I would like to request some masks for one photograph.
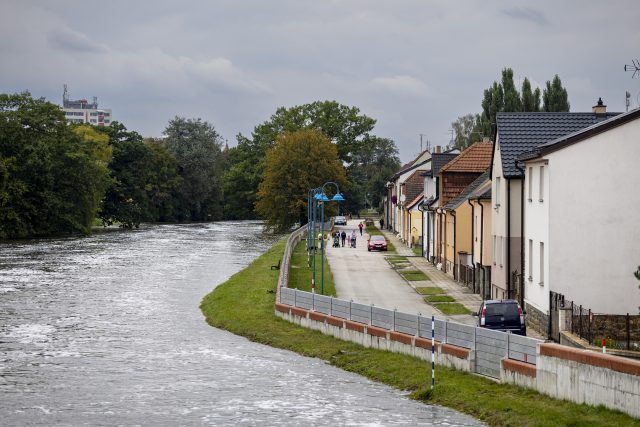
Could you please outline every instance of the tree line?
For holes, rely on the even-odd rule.
[[[400,169],[399,152],[393,140],[373,134],[376,120],[361,113],[357,107],[343,105],[333,101],[320,101],[288,108],[281,107],[267,120],[255,126],[250,136],[237,134],[237,146],[228,149],[212,124],[202,120],[176,117],[169,121],[161,138],[145,138],[116,121],[105,127],[68,124],[60,107],[25,93],[0,94],[0,239],[53,235],[63,233],[89,233],[97,223],[133,228],[144,222],[213,221],[227,219],[263,219],[267,228],[284,232],[296,223],[306,224],[308,191],[330,181],[337,183],[346,201],[326,204],[326,214],[356,213],[368,205],[380,207],[387,180]],[[482,92],[481,113],[463,116],[453,123],[456,147],[463,148],[485,136],[491,136],[497,111],[569,111],[568,95],[557,75],[542,90],[532,90],[529,80],[525,77],[520,93],[515,87],[512,69],[504,68],[501,79]],[[329,197],[333,196],[334,186],[328,186]]]
[[[393,141],[371,135],[375,120],[361,114],[357,108],[344,106],[332,101],[318,102],[286,109],[281,108],[267,121],[255,127],[250,139],[239,134],[237,147],[223,147],[222,138],[211,124],[200,119],[175,118],[169,121],[161,139],[145,138],[116,121],[105,127],[68,124],[60,107],[26,93],[0,95],[0,239],[22,238],[70,233],[89,233],[97,223],[133,228],[144,222],[172,222],[262,218],[270,229],[285,230],[297,222],[306,223],[306,207],[308,191],[328,181],[337,182],[348,201],[338,209],[356,212],[364,205],[364,193],[381,194],[386,179],[399,168],[398,151]],[[328,207],[327,214],[337,213],[336,207]]]
[[[457,148],[463,149],[480,140],[484,137],[492,137],[496,122],[496,113],[501,112],[568,112],[570,108],[567,91],[562,85],[561,78],[556,74],[551,81],[547,81],[541,93],[539,88],[533,90],[529,79],[525,76],[519,93],[514,82],[514,74],[512,68],[503,68],[500,81],[494,81],[492,85],[483,91],[483,97],[481,102],[482,112],[475,114],[468,114],[460,117],[451,124],[455,133],[454,144]]]

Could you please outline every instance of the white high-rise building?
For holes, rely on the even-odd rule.
[[[99,126],[109,126],[112,121],[112,109],[98,108],[97,97],[93,97],[93,100],[90,104],[86,99],[70,100],[66,83],[64,86],[63,99],[63,105],[62,110],[64,111],[66,120],[70,123],[87,123]]]

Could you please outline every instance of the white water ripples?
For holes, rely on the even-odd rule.
[[[199,308],[200,300],[214,287],[244,267],[280,237],[262,233],[260,222],[234,222],[180,225],[145,225],[140,230],[103,232],[87,237],[36,240],[0,244],[0,423],[4,425],[63,426],[90,425],[166,425],[293,426],[481,425],[476,420],[448,409],[424,405],[410,400],[396,390],[329,366],[323,361],[260,345],[207,325]]]

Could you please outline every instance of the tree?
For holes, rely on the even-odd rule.
[[[522,86],[522,111],[527,112],[536,112],[540,111],[540,90],[541,89],[537,88],[532,92],[530,81],[525,76]]]
[[[503,111],[514,111],[512,112],[522,111],[522,105],[523,103],[513,81],[513,70],[510,68],[506,68],[502,70],[502,89],[504,98]]]
[[[567,90],[563,87],[559,76],[556,74],[552,82],[548,81],[546,82],[546,86],[543,92],[543,111],[548,112],[569,112],[570,107]]]
[[[483,99],[481,105],[483,110],[476,124],[477,130],[484,135],[492,135],[496,122],[496,116],[498,112],[535,112],[540,111],[540,89],[531,90],[531,85],[529,79],[525,77],[522,86],[522,93],[518,93],[513,82],[513,70],[509,68],[503,68],[500,83],[494,80],[493,85],[483,91]],[[548,81],[542,95],[543,103],[542,111],[569,111],[568,93],[563,87],[557,74],[553,79],[553,83]]]
[[[354,153],[358,151],[365,136],[374,128],[375,120],[362,114],[357,107],[349,107],[333,101],[319,101],[289,108],[280,107],[268,120],[254,128],[251,140],[241,134],[237,136],[238,146],[229,154],[229,166],[223,178],[223,186],[225,197],[225,218],[251,218],[256,216],[252,209],[256,199],[255,195],[265,168],[265,154],[274,144],[279,135],[285,132],[293,132],[305,129],[318,129],[336,145],[339,158],[346,164],[351,163]]]
[[[258,213],[264,220],[266,228],[281,231],[288,230],[296,222],[303,223],[307,222],[307,202],[309,190],[320,186],[329,181],[336,182],[344,192],[347,180],[344,168],[338,156],[337,147],[324,134],[317,130],[306,129],[293,132],[285,132],[278,137],[274,146],[267,152],[264,175],[257,194],[256,209]],[[330,207],[326,212],[329,216],[332,212]]]
[[[109,182],[107,166],[110,156],[110,150],[105,140],[87,126],[76,127],[67,125],[64,115],[59,107],[42,99],[33,99],[28,92],[17,94],[0,94],[0,238],[17,238],[75,232],[89,233],[100,201]]]
[[[238,145],[230,149],[227,155],[227,165],[222,180],[222,188],[224,203],[224,219],[256,219],[257,215],[254,209],[256,198],[257,187],[262,178],[265,159],[264,153],[249,140],[240,134],[237,135]]]
[[[454,146],[462,150],[485,137],[489,137],[489,133],[485,134],[483,130],[484,128],[481,115],[479,114],[474,115],[472,114],[467,114],[467,115],[459,117],[456,121],[452,122],[452,128],[455,134],[454,141]]]
[[[353,156],[353,161],[346,171],[349,179],[349,189],[346,193],[345,210],[356,212],[363,207],[365,195],[370,194],[372,206],[381,206],[382,196],[385,192],[385,185],[389,179],[401,166],[397,147],[392,140],[373,136],[365,136],[359,149]]]
[[[177,173],[176,159],[158,142],[153,140],[145,141],[136,131],[128,131],[121,123],[113,122],[109,127],[98,128],[109,136],[109,141],[113,149],[113,156],[109,166],[112,182],[105,196],[100,214],[103,223],[108,224],[117,223],[126,228],[138,227],[141,222],[173,220],[174,200],[178,196],[181,180]]]
[[[180,204],[177,208],[176,219],[181,220],[214,220],[222,218],[221,182],[222,169],[221,138],[212,125],[200,119],[188,119],[175,117],[168,125],[164,132],[165,138],[164,145],[169,152],[176,158],[179,174],[182,179],[182,185],[180,193]]]

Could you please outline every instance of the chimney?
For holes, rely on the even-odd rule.
[[[606,113],[606,105],[604,105],[602,100],[603,99],[599,98],[597,103],[598,104],[592,107],[592,112],[597,115],[605,115]]]
[[[439,145],[435,147],[435,153],[441,153],[441,146]]]

